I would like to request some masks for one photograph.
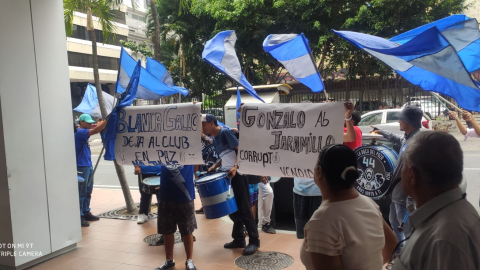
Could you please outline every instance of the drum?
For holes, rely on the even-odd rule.
[[[354,184],[355,187],[359,193],[375,200],[381,199],[387,192],[391,184],[394,171],[398,161],[398,154],[393,150],[384,146],[362,146],[354,150],[357,158],[358,169],[360,176]]]
[[[231,179],[227,178],[227,173],[223,172],[203,176],[196,181],[198,191],[204,209],[205,215],[207,219],[216,219],[233,213],[237,211],[237,207],[233,192],[230,185]]]
[[[141,188],[144,193],[151,194],[157,194],[160,188],[160,176],[150,176],[152,177],[148,177],[142,180],[142,183]]]

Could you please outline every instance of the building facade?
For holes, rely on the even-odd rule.
[[[81,101],[88,83],[94,84],[92,50],[90,37],[86,27],[87,23],[87,14],[79,12],[74,12],[73,27],[73,32],[71,36],[66,38],[67,47],[71,93],[72,101],[72,107],[75,108]],[[96,17],[94,17],[94,25],[97,43],[98,62],[100,79],[102,90],[113,95],[115,91],[115,84],[117,80],[118,67],[121,47],[120,40],[128,40],[129,29],[126,23],[126,18],[127,6],[121,5],[115,9],[116,16],[114,23],[116,36],[105,41],[102,32],[102,28]]]

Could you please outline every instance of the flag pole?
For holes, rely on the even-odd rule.
[[[313,54],[309,46],[305,41],[305,35],[302,33],[301,32],[302,37],[302,41],[305,43],[306,47],[307,48],[311,59],[314,65],[316,71],[320,76],[320,73],[317,66],[315,59],[313,56]],[[323,92],[325,93],[326,100],[330,99],[329,98],[328,94],[325,87],[324,88]],[[320,78],[321,80],[321,75]]]
[[[236,108],[236,112],[235,117],[236,115],[236,120],[237,130],[239,127],[239,122],[240,114],[239,110],[241,105],[241,98],[239,88],[238,82],[236,85],[237,89],[237,95]]]
[[[432,95],[437,98],[437,100],[441,103],[440,99],[447,103],[460,112],[463,113],[463,110],[458,107],[446,99],[441,96],[437,93],[435,92],[431,92]],[[445,106],[448,111],[451,111],[446,107],[448,106]],[[443,105],[445,105],[444,103]]]

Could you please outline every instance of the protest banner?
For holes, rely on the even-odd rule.
[[[126,107],[120,110],[118,116],[118,127],[115,142],[115,158],[120,164],[129,165],[141,165],[152,166],[170,164],[186,165],[203,164],[201,149],[201,103],[194,104],[176,104],[145,106],[132,106]]]
[[[276,103],[266,104],[243,104],[240,121],[239,170],[242,174],[283,177],[292,177],[313,178],[313,173],[320,150],[327,145],[343,143],[344,107],[343,102],[321,103],[280,104]]]

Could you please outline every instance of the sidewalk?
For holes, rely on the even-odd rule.
[[[137,225],[135,221],[129,221],[110,219],[102,219],[99,221],[90,223],[90,227],[82,228],[83,239],[78,244],[77,249],[28,269],[39,270],[78,270],[82,269],[93,270],[153,270],[165,261],[164,246],[149,246],[142,240],[147,236],[156,233],[157,218],[141,225]],[[220,270],[241,269],[234,264],[234,260],[241,255],[242,249],[227,250],[222,247],[225,243],[231,241],[230,237],[232,226],[219,219],[207,220],[204,215],[196,215],[198,228],[194,233],[197,240],[194,244],[194,262],[199,270]],[[294,258],[295,263],[286,269],[296,270],[305,269],[301,263],[299,256],[302,240],[298,240],[295,235],[278,233],[274,235],[260,231],[261,246],[260,251],[275,251],[288,254]],[[125,206],[122,190],[94,189],[92,197],[92,213],[97,214]],[[183,243],[175,244],[174,253],[174,258],[177,264],[176,269],[184,269],[185,255]],[[132,196],[137,203],[140,196],[138,191],[132,189]],[[200,201],[198,197],[195,201],[196,208],[200,208]]]

